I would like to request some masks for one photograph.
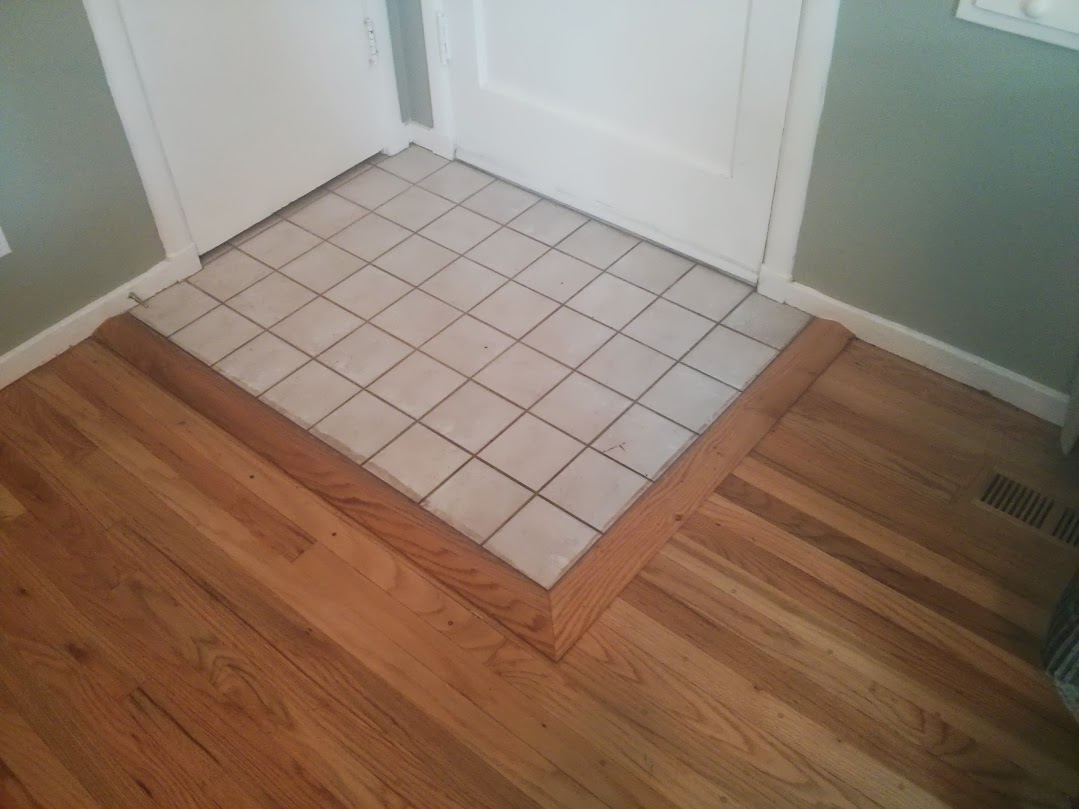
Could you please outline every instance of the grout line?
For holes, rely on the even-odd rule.
[[[583,213],[584,221],[552,245],[546,243],[516,229],[511,224],[546,198],[536,195],[527,189],[521,189],[538,198],[504,223],[500,222],[468,207],[464,204],[499,180],[485,172],[479,172],[490,179],[460,202],[445,197],[420,185],[420,184],[455,161],[448,161],[416,182],[412,182],[388,170],[387,173],[406,182],[408,186],[374,208],[368,208],[336,192],[338,187],[366,173],[370,168],[359,171],[354,176],[334,187],[327,183],[319,188],[325,192],[289,215],[295,215],[329,194],[333,194],[346,201],[358,206],[363,212],[356,218],[326,238],[310,231],[278,212],[262,221],[275,220],[239,245],[228,241],[229,250],[237,250],[268,268],[269,273],[249,284],[225,300],[221,300],[210,295],[216,306],[173,332],[173,335],[209,314],[219,306],[224,306],[232,312],[250,322],[255,323],[227,303],[273,273],[279,273],[315,296],[312,300],[305,303],[268,327],[263,327],[256,323],[260,330],[256,335],[210,366],[221,373],[216,366],[234,353],[240,350],[265,333],[269,333],[302,353],[305,358],[304,363],[297,369],[288,374],[257,397],[264,402],[262,396],[283,382],[312,361],[317,363],[330,372],[358,388],[355,394],[337,406],[306,428],[301,427],[329,445],[334,445],[314,432],[316,427],[362,393],[366,393],[408,419],[408,424],[369,455],[362,462],[353,460],[366,468],[368,462],[398,439],[403,433],[417,425],[421,425],[463,452],[468,458],[426,495],[413,501],[421,504],[440,489],[469,462],[474,459],[493,469],[530,492],[530,497],[504,521],[485,539],[477,544],[482,546],[511,520],[532,500],[538,498],[567,514],[597,532],[597,538],[603,535],[604,530],[598,530],[541,494],[542,490],[561,474],[587,450],[591,449],[610,461],[643,478],[647,482],[642,491],[646,490],[654,482],[654,478],[640,473],[600,450],[596,443],[611,427],[621,419],[636,405],[671,423],[688,430],[691,436],[687,442],[687,446],[701,434],[708,425],[699,431],[687,428],[677,422],[645,405],[640,400],[648,394],[672,370],[680,364],[686,365],[682,360],[720,326],[728,329],[775,351],[782,351],[751,336],[725,325],[724,321],[752,294],[752,288],[748,290],[728,312],[718,321],[664,297],[668,292],[697,266],[713,271],[715,270],[690,259],[691,264],[658,293],[617,275],[610,271],[612,267],[640,244],[654,244]],[[480,457],[481,453],[524,418],[526,414],[562,434],[569,435],[565,431],[533,412],[533,408],[556,388],[576,373],[583,377],[626,400],[626,406],[589,441],[581,441],[573,436],[568,436],[582,445],[565,463],[538,488],[522,482]],[[441,299],[421,287],[460,258],[469,258],[467,253],[497,234],[502,228],[542,245],[544,249],[537,257],[511,275],[507,275],[490,267],[484,268],[500,277],[501,281],[496,288],[466,309],[462,309]],[[463,253],[433,240],[428,239],[453,254],[454,258],[437,269],[421,282],[415,284],[387,271],[377,264],[379,260],[413,236],[427,237],[422,235],[422,230],[438,219],[451,213],[455,207],[459,207],[492,223],[496,228],[485,237],[469,247]],[[498,431],[474,452],[464,447],[425,424],[423,419],[470,383],[477,385],[482,389],[518,410],[517,414],[508,424]],[[397,367],[417,353],[448,368],[463,377],[463,381],[418,417],[413,417],[392,403],[372,391],[371,387]],[[657,352],[672,363],[637,397],[629,397],[601,382],[578,370],[614,339],[616,335],[620,335],[633,342]],[[527,407],[523,407],[477,381],[476,377],[512,349],[516,345],[521,345],[556,363],[563,368],[567,368],[568,372],[543,393],[538,400]],[[369,325],[383,334],[405,343],[410,349],[406,355],[366,385],[360,385],[328,365],[319,358],[354,334],[365,325]],[[472,374],[463,374],[425,351],[424,347],[464,317],[470,317],[504,335],[511,341],[504,350],[494,356]],[[675,358],[625,333],[627,328],[660,299],[683,310],[705,318],[712,325],[691,347]],[[271,331],[276,326],[318,298],[321,298],[331,305],[341,308],[359,319],[359,324],[314,356]],[[579,316],[598,324],[611,331],[610,335],[578,363],[570,365],[523,341],[538,328],[558,313],[561,309],[565,309]],[[457,314],[446,326],[425,340],[418,346],[413,346],[374,323],[375,319],[416,290],[432,297],[454,310]],[[605,272],[616,279],[646,292],[651,298],[648,304],[639,311],[625,324],[619,328],[615,328],[569,306],[569,302],[601,277]],[[510,283],[514,283],[556,304],[555,308],[519,337],[507,333],[470,313]],[[369,266],[373,267],[406,284],[410,288],[405,293],[377,311],[370,317],[364,317],[329,299],[326,295]],[[598,271],[597,275],[577,290],[564,301],[557,300],[516,280],[520,275],[553,250],[557,250],[567,256],[579,261]],[[314,290],[283,272],[284,268],[324,243],[330,244],[334,247],[348,253],[364,263],[344,278],[321,292]],[[241,246],[283,220],[318,238],[319,242],[287,262],[280,268],[275,268],[244,250]],[[600,267],[557,248],[591,222],[597,222],[637,240],[605,267]],[[373,213],[408,232],[407,236],[381,253],[373,259],[369,260],[335,244],[330,240]],[[424,223],[417,231],[378,213],[379,209],[406,192],[412,188],[419,188],[451,203],[451,207],[429,222]],[[718,379],[709,374],[687,365],[692,370],[735,390],[735,395],[727,407],[745,391]],[[671,457],[657,475],[657,477],[686,450],[684,446]],[[554,204],[569,210],[573,209],[548,200]],[[198,291],[208,294],[196,285],[192,284]],[[625,510],[634,501],[630,501],[619,513]],[[508,186],[521,188],[503,180]],[[170,341],[172,335],[165,335]],[[353,172],[358,166],[348,170]],[[484,265],[474,262],[480,266]]]

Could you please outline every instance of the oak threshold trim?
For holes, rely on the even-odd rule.
[[[696,442],[647,490],[549,592],[369,472],[128,314],[109,319],[92,338],[136,368],[150,379],[274,464],[342,513],[358,522],[410,561],[552,659],[559,660],[671,536],[683,521],[722,481],[843,350],[852,336],[836,322],[814,320]]]

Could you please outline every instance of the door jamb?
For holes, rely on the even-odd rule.
[[[832,59],[841,0],[805,0],[800,21],[783,135],[763,260],[759,270],[757,285],[758,293],[783,303],[792,280],[796,252],[803,219],[813,159]]]

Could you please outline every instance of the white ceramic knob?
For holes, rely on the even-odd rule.
[[[1050,0],[1023,0],[1021,7],[1024,14],[1028,17],[1034,19],[1042,17],[1049,11],[1052,4]]]

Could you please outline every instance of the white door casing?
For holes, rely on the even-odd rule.
[[[392,141],[400,125],[391,112],[397,98],[387,99],[385,65],[392,71],[388,35],[377,44],[387,52],[371,58],[365,19],[372,14],[383,32],[384,7],[374,0],[177,0],[118,0],[144,90],[193,239],[203,253],[375,153]]]
[[[663,4],[641,0],[546,0],[446,0],[453,54],[450,67],[458,157],[706,262],[748,278],[754,278],[763,256],[802,0],[678,0]]]

